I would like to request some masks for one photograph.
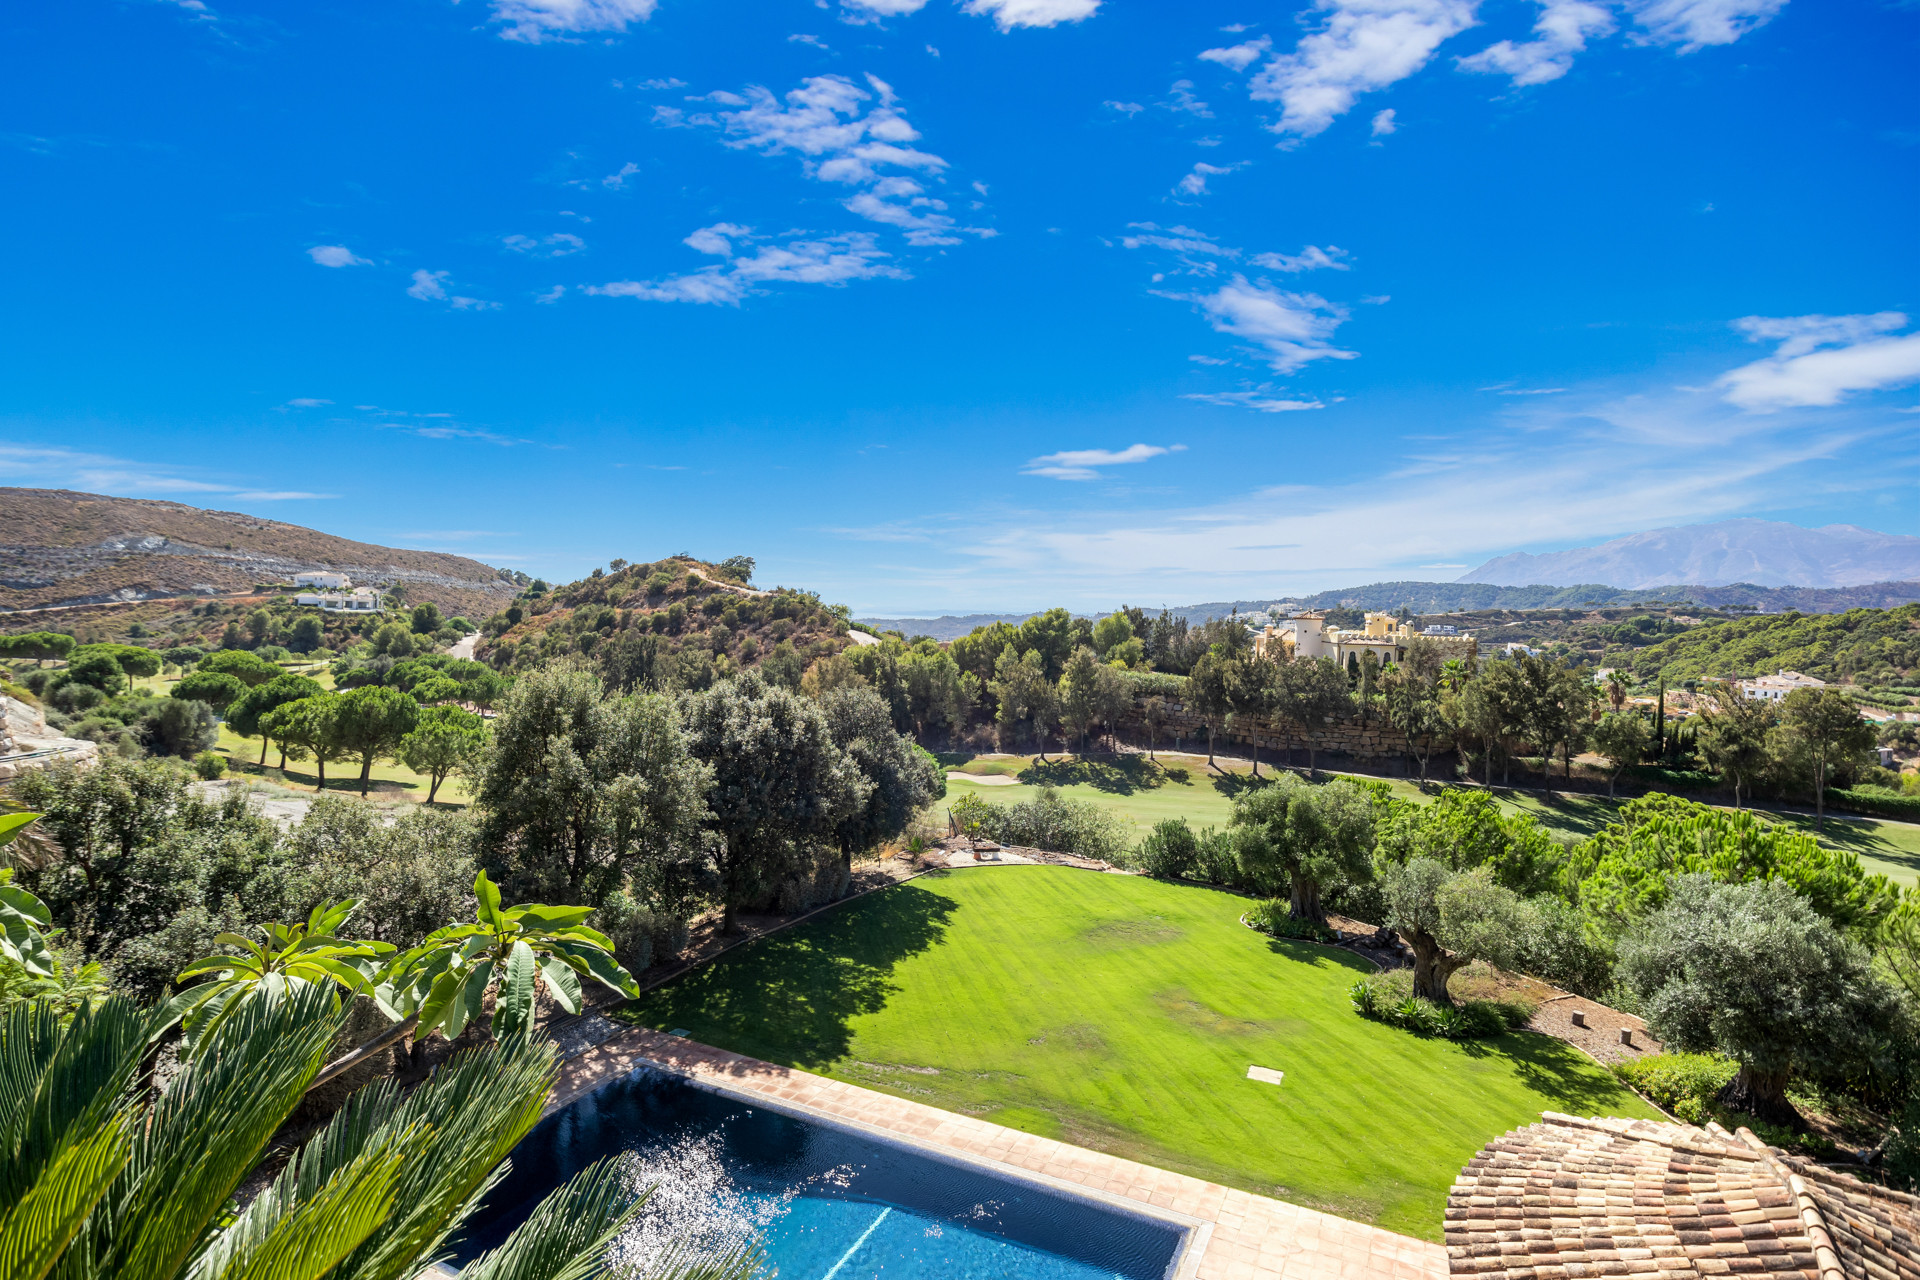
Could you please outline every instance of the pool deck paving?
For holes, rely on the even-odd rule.
[[[644,1065],[663,1069],[711,1089],[930,1151],[1128,1209],[1191,1227],[1175,1280],[1444,1280],[1449,1268],[1444,1247],[1328,1214],[1075,1146],[655,1031],[636,1027],[565,1061],[548,1105],[549,1113]]]

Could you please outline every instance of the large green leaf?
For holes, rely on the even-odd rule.
[[[525,928],[539,927],[548,930],[584,923],[593,913],[594,908],[538,904],[528,904],[510,909],[505,913],[508,920]]]
[[[495,1036],[501,1038],[528,1033],[533,1025],[537,964],[533,950],[523,941],[516,941],[510,950],[500,987],[496,994],[492,1029]]]
[[[0,847],[10,843],[27,827],[44,815],[36,812],[22,812],[0,815]]]
[[[569,1014],[578,1014],[582,1006],[582,991],[577,974],[564,960],[549,955],[540,958],[540,971],[555,999]]]
[[[474,890],[477,902],[477,917],[480,923],[496,933],[505,931],[507,923],[500,910],[501,896],[497,887],[489,879],[483,868],[476,875]]]

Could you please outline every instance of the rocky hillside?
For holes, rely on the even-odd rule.
[[[238,513],[204,510],[172,502],[118,498],[58,490],[0,488],[0,611],[244,593],[258,584],[278,582],[301,570],[341,571],[368,585],[407,584],[410,600],[432,600],[450,615],[486,616],[499,608],[520,589],[509,573],[460,556],[359,543],[299,526]]]
[[[796,687],[808,666],[853,644],[844,610],[827,607],[814,593],[782,588],[762,592],[728,575],[721,567],[682,556],[644,565],[615,560],[612,569],[545,592],[527,592],[486,622],[475,656],[501,670],[523,670],[555,657],[583,654],[616,687],[701,688],[733,672],[756,666],[778,683]]]

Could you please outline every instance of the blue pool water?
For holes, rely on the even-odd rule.
[[[694,1087],[675,1077],[643,1069],[548,1117],[514,1150],[512,1174],[488,1197],[459,1261],[500,1243],[550,1190],[601,1156],[631,1152],[637,1183],[659,1186],[626,1256],[642,1260],[677,1228],[719,1222],[730,1239],[751,1233],[765,1247],[769,1273],[786,1280],[1155,1280],[1168,1275],[1182,1237],[1181,1229],[836,1128],[816,1124]]]

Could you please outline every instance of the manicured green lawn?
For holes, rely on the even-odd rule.
[[[686,1029],[695,1040],[1438,1241],[1447,1187],[1463,1163],[1486,1141],[1548,1110],[1654,1118],[1655,1113],[1590,1059],[1558,1041],[1525,1032],[1470,1046],[1417,1038],[1354,1015],[1344,992],[1366,963],[1331,949],[1269,939],[1237,923],[1247,900],[1210,889],[1054,867],[1015,866],[933,874],[855,901],[812,921],[746,945],[631,1004],[623,1015],[660,1030]],[[1245,1079],[1253,1063],[1286,1072],[1279,1087]]]
[[[1232,797],[1251,785],[1245,765],[1224,774],[1207,768],[1204,755],[1161,753],[1158,766],[1133,756],[1116,762],[1096,757],[1083,762],[1055,758],[1045,765],[1032,757],[989,758],[941,757],[951,771],[1021,777],[1021,785],[981,785],[948,777],[948,801],[968,792],[997,803],[1015,803],[1032,799],[1042,783],[1052,781],[1063,794],[1091,801],[1127,820],[1136,839],[1157,821],[1182,816],[1194,827],[1224,826],[1230,817]],[[1857,853],[1868,872],[1885,874],[1903,885],[1920,884],[1920,825],[1851,816],[1829,816],[1819,838],[1828,845]],[[1624,801],[1583,793],[1541,794],[1529,791],[1503,790],[1496,797],[1506,811],[1528,813],[1553,832],[1584,839],[1612,820]],[[1768,817],[1814,834],[1814,818],[1797,814],[1767,813]],[[1415,800],[1427,799],[1415,784],[1403,778],[1387,780],[1398,797]],[[936,805],[936,814],[944,818],[944,807]]]

